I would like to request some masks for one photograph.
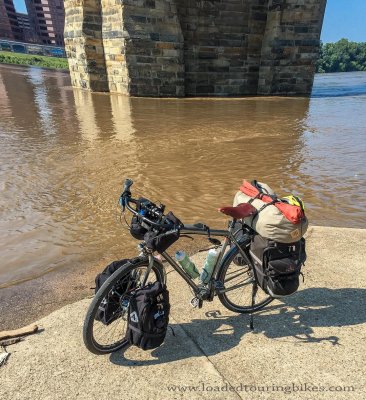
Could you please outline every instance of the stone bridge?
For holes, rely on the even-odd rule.
[[[114,92],[135,96],[180,97],[189,96],[299,95],[309,95],[312,87],[318,53],[326,0],[65,0],[66,21],[65,26],[65,43],[73,86],[100,92]]]

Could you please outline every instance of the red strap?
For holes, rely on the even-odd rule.
[[[293,205],[280,202],[275,204],[275,205],[281,212],[291,223],[296,224],[300,223],[301,221],[305,216],[305,215],[301,207]]]
[[[289,204],[283,203],[279,201],[274,204],[285,217],[293,224],[298,224],[306,216],[301,208],[301,207]],[[256,197],[263,201],[263,202],[268,203],[272,202],[274,200],[269,196],[264,194],[260,194],[259,190],[255,187],[248,181],[244,180],[242,185],[240,187],[240,191],[247,195],[251,197]]]
[[[249,182],[245,180],[244,179],[242,186],[240,187],[240,191],[241,191],[245,194],[251,197],[256,197],[260,193],[258,189],[255,187]]]

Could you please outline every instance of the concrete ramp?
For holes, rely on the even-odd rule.
[[[366,277],[365,265],[366,231],[357,229],[310,228],[307,242],[308,260],[304,269],[305,281],[297,294],[283,301],[276,301],[255,316],[255,331],[249,331],[249,316],[232,314],[222,307],[218,300],[207,304],[200,310],[193,310],[189,305],[190,291],[174,273],[168,274],[168,283],[172,300],[172,314],[171,323],[176,335],[169,331],[165,343],[159,348],[147,353],[135,348],[105,356],[95,356],[87,352],[82,343],[82,324],[90,298],[65,307],[37,322],[44,331],[8,348],[11,354],[5,367],[0,368],[0,398],[5,399],[155,399],[159,400],[182,399],[305,399],[365,399],[365,377]]]

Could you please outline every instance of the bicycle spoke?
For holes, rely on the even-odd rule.
[[[225,279],[225,282],[228,282],[238,277],[239,276],[243,275],[243,274],[248,272],[248,268],[246,271],[242,271],[238,273],[238,274],[227,279]],[[235,272],[234,270],[231,274],[235,273]]]
[[[227,307],[233,311],[248,312],[254,307],[261,307],[271,301],[271,297],[266,294],[263,290],[259,288],[254,305],[252,303],[252,287],[255,282],[250,265],[239,266],[234,263],[235,257],[238,254],[233,254],[231,258],[227,262],[224,267],[222,282],[225,288],[219,292],[220,298]]]
[[[223,293],[224,293],[238,289],[247,285],[251,285],[254,281],[252,277],[248,278],[241,283],[239,283],[229,288],[226,288],[221,291]],[[225,283],[227,282],[225,279]]]

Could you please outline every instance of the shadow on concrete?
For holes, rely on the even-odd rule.
[[[333,335],[321,337],[315,336],[313,328],[319,327],[327,328],[356,325],[366,322],[366,310],[365,306],[366,294],[366,289],[354,288],[331,289],[325,288],[311,288],[299,292],[295,295],[274,304],[255,314],[253,334],[263,334],[270,339],[285,340],[303,343],[314,343],[327,342],[333,345],[341,345],[339,337]],[[205,313],[206,319],[193,319],[190,323],[171,324],[176,336],[169,330],[164,344],[150,353],[155,359],[130,359],[129,351],[112,353],[110,357],[112,363],[124,366],[145,366],[170,362],[192,357],[209,356],[224,352],[238,345],[243,336],[249,332],[249,315],[236,315],[224,316],[220,311],[213,309]]]

